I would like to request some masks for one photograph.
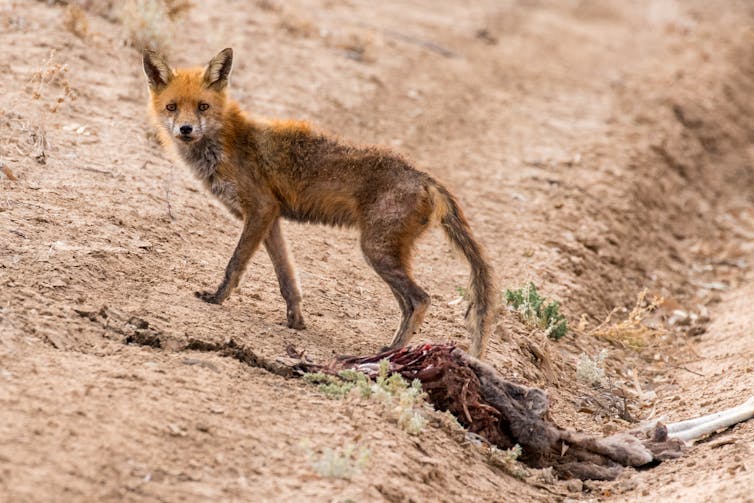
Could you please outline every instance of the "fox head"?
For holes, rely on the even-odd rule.
[[[232,65],[233,52],[231,48],[226,48],[216,55],[205,68],[173,70],[162,55],[146,49],[143,54],[143,65],[150,93],[152,111],[162,131],[163,137],[172,138],[177,145],[187,145],[206,137],[215,136],[221,127],[226,104],[226,90]]]

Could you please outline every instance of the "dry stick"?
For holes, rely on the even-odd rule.
[[[417,45],[425,49],[436,53],[448,58],[461,57],[458,53],[430,41],[424,40],[389,29],[383,29],[383,33],[388,36],[412,44]]]
[[[673,368],[680,369],[678,370],[683,370],[701,377],[705,377],[704,374],[697,372],[682,366],[675,365],[671,363],[667,362],[663,362],[667,365]]]
[[[168,215],[171,221],[175,221],[176,219],[172,212],[172,208],[170,200],[170,190],[168,186],[165,186],[165,198],[167,206],[167,209]]]
[[[390,29],[380,29],[366,22],[360,22],[356,24],[380,31],[386,36],[411,44],[416,45],[430,51],[448,58],[453,58],[460,57],[460,54],[431,41],[425,40]]]
[[[86,166],[75,166],[74,164],[73,168],[86,171],[94,172],[99,174],[103,174],[112,177],[115,175],[112,172],[95,168]]]
[[[175,165],[171,164],[170,175],[164,186],[165,193],[165,197],[167,208],[168,215],[171,221],[175,221],[176,219],[172,211],[172,207],[170,199],[170,188],[172,184],[173,178],[174,166]],[[146,167],[148,161],[145,161],[144,167]]]
[[[12,181],[17,181],[18,179],[17,178],[10,169],[4,163],[0,162],[0,171],[2,171],[8,179]]]

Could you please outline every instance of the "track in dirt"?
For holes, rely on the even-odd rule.
[[[555,422],[597,434],[631,427],[616,416],[621,406],[636,420],[661,415],[677,420],[741,402],[752,386],[749,294],[752,227],[752,11],[745,1],[725,3],[641,1],[625,5],[586,1],[459,5],[432,2],[400,3],[260,2],[226,14],[232,4],[214,0],[195,5],[180,22],[170,49],[177,65],[200,63],[228,45],[238,54],[231,85],[234,97],[257,114],[306,119],[354,141],[385,144],[408,156],[455,191],[507,289],[534,281],[548,296],[560,298],[574,328],[584,314],[587,325],[556,344],[506,314],[492,339],[489,360],[505,378],[548,388]],[[0,176],[0,493],[14,500],[186,500],[209,499],[422,501],[440,494],[446,500],[554,500],[570,497],[745,499],[754,429],[748,423],[691,449],[685,457],[642,472],[627,471],[617,482],[569,486],[537,472],[520,481],[491,463],[481,449],[435,422],[414,438],[386,419],[373,402],[331,401],[311,388],[206,352],[182,353],[122,344],[122,335],[77,313],[108,309],[145,322],[180,344],[195,339],[221,345],[231,338],[272,360],[290,343],[321,360],[336,354],[371,354],[387,342],[398,318],[393,297],[362,260],[353,232],[289,224],[284,227],[300,269],[309,328],[300,333],[284,328],[285,311],[271,265],[263,254],[256,254],[239,289],[221,308],[197,303],[192,291],[215,286],[239,232],[237,223],[203,192],[185,169],[166,158],[146,132],[145,87],[137,51],[124,45],[124,27],[89,12],[89,35],[80,39],[64,27],[64,8],[26,0],[0,6],[0,160],[18,180]],[[415,274],[434,302],[418,340],[467,342],[462,305],[451,304],[468,273],[438,232],[431,234],[417,247]],[[667,299],[656,319],[671,332],[638,351],[588,334],[615,307],[630,306],[643,287]],[[369,467],[348,481],[317,476],[309,459],[351,445],[369,447]],[[594,354],[607,347],[608,385],[596,390],[574,378],[579,353]],[[689,329],[665,323],[678,309],[712,320]]]

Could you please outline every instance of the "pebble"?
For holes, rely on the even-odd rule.
[[[566,482],[566,488],[571,492],[582,492],[583,490],[583,483],[581,480],[577,479],[571,479]]]

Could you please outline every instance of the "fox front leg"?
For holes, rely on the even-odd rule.
[[[249,260],[269,231],[270,227],[278,216],[272,212],[267,212],[260,215],[247,216],[244,225],[240,238],[233,254],[225,270],[224,278],[215,292],[204,291],[195,293],[196,296],[207,303],[220,304],[227,298],[232,290],[237,287],[241,276],[245,269]]]
[[[305,329],[306,327],[301,309],[302,296],[300,287],[296,278],[295,266],[287,248],[280,224],[280,219],[276,218],[271,226],[264,243],[278,278],[281,293],[286,302],[287,310],[287,326],[299,330]]]

